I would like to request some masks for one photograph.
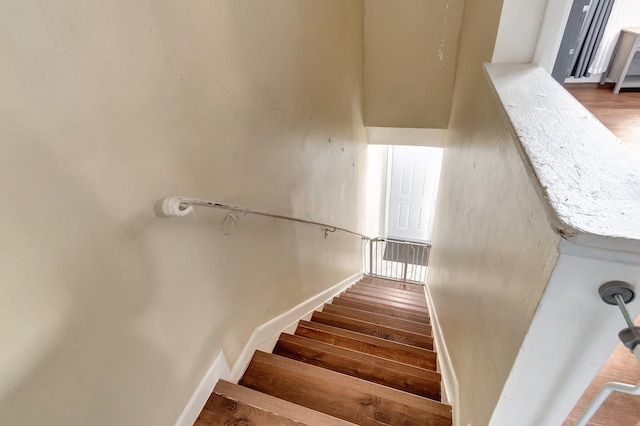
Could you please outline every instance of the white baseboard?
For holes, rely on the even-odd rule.
[[[269,344],[269,341],[274,339],[274,345],[277,338],[281,332],[290,327],[295,327],[300,319],[311,313],[338,294],[356,282],[363,276],[363,272],[359,272],[337,284],[305,301],[286,312],[256,328],[238,359],[232,371],[232,379],[235,383],[240,379],[249,363],[256,349]]]
[[[216,357],[212,365],[207,372],[176,422],[175,426],[192,426],[197,418],[209,397],[213,388],[219,379],[227,380],[231,380],[231,372],[223,352],[221,350]]]
[[[437,314],[428,285],[424,285],[427,296],[427,300],[431,321],[432,331],[435,343],[435,348],[437,352],[438,364],[443,382],[443,388],[442,402],[452,406],[453,416],[453,425],[457,425],[459,417],[459,398],[458,383],[452,363],[439,323]]]
[[[292,332],[297,326],[298,321],[302,319],[308,319],[314,311],[363,277],[362,271],[349,277],[337,284],[305,301],[267,322],[257,327],[249,339],[234,366],[231,370],[221,350],[197,388],[174,426],[192,426],[205,404],[212,390],[219,379],[237,382],[243,375],[256,349],[271,352],[281,332]]]

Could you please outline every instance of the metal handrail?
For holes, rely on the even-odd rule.
[[[164,198],[161,208],[166,216],[185,216],[194,211],[194,207],[205,207],[225,210],[229,211],[222,224],[222,232],[226,235],[230,235],[236,221],[243,221],[250,215],[255,215],[269,217],[303,223],[323,227],[326,239],[328,234],[338,231],[357,236],[361,238],[364,246],[369,248],[368,258],[369,263],[367,271],[366,248],[363,248],[363,270],[368,276],[379,277],[406,282],[424,283],[426,279],[426,268],[419,271],[414,266],[409,278],[409,264],[416,263],[409,260],[415,257],[416,247],[424,247],[421,257],[421,264],[428,260],[428,253],[431,248],[431,244],[409,242],[395,239],[378,238],[371,238],[364,234],[333,225],[301,218],[268,212],[230,204],[178,196]],[[385,253],[377,251],[378,244],[395,243],[402,247],[404,252],[400,260],[398,248],[394,251],[395,255],[389,259],[383,258]],[[374,245],[378,254],[376,258],[381,270],[384,263],[385,271],[378,271],[373,257]],[[399,264],[402,268],[400,274],[397,273]],[[416,279],[418,271],[420,276]]]
[[[366,235],[337,226],[295,217],[262,211],[240,206],[179,196],[166,198],[163,202],[163,210],[166,215],[171,216],[184,216],[192,211],[194,207],[207,207],[242,213],[242,216],[237,217],[229,213],[225,219],[225,223],[229,220],[243,220],[249,215],[256,215],[275,218],[303,223],[320,226],[325,229],[325,237],[330,232],[340,231],[357,236],[365,240],[371,239]]]

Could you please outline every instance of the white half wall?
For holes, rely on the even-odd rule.
[[[541,298],[492,416],[490,424],[498,426],[508,424],[537,425],[562,423],[595,375],[614,349],[618,332],[626,325],[618,309],[601,301],[597,291],[600,285],[609,281],[624,281],[637,285],[640,274],[640,226],[635,213],[640,210],[640,160],[541,68],[533,64],[486,64],[487,74],[506,122],[535,190],[538,205],[544,208],[549,227],[561,238],[558,248],[560,255],[544,288]],[[627,305],[633,318],[640,313],[640,300]]]

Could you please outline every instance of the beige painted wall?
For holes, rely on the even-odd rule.
[[[364,0],[365,13],[364,24],[364,64],[365,122],[367,126],[389,127],[444,128],[448,126],[458,50],[460,28],[464,4],[463,0],[434,1],[430,0]]]
[[[459,400],[457,424],[481,426],[488,423],[557,259],[558,236],[553,232],[509,131],[483,74],[482,63],[491,59],[500,15],[501,1],[467,2],[451,122],[445,145],[444,156],[428,281],[438,317],[458,383]]]
[[[364,231],[366,136],[362,121],[362,1],[352,0],[224,0],[183,2],[60,1],[7,0],[0,5],[0,187],[4,206],[0,211],[0,343],[0,423],[28,425],[172,425],[220,349],[233,364],[255,327],[361,269],[360,241],[352,236],[332,235],[325,240],[319,228],[254,217],[239,225],[232,237],[225,237],[219,228],[225,213],[200,209],[196,218],[156,218],[153,203],[168,195],[194,196],[306,217]]]

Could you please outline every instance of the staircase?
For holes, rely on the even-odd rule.
[[[441,402],[441,376],[436,371],[436,357],[424,289],[419,285],[366,277],[324,306],[322,312],[314,312],[310,321],[300,321],[294,335],[282,333],[271,355],[257,350],[238,385],[220,380],[196,421],[195,426],[226,425],[311,425],[315,426],[350,425],[452,425],[451,407]]]

